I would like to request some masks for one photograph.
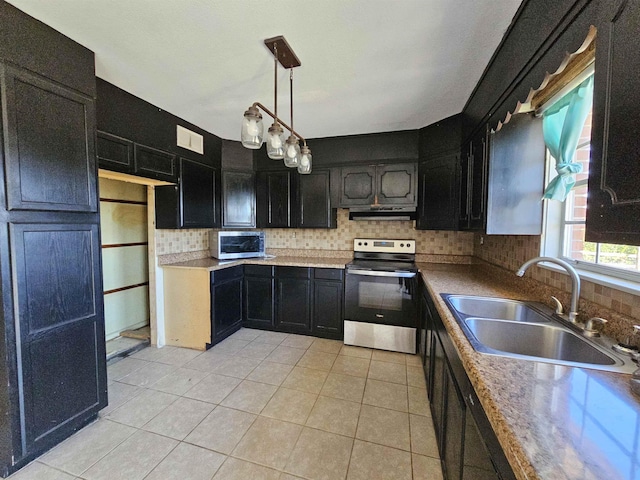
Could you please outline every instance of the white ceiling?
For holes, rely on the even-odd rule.
[[[273,108],[273,57],[263,44],[263,39],[283,34],[303,64],[294,70],[295,129],[307,138],[379,132],[419,128],[461,111],[522,0],[45,0],[9,0],[12,4],[96,52],[96,75],[143,99],[225,139],[238,140],[243,111],[256,100]],[[288,71],[279,68],[279,111],[288,122]]]

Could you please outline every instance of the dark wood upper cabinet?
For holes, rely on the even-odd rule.
[[[356,166],[352,167],[342,167],[340,206],[344,207],[364,205],[370,205],[374,203],[376,192],[376,166]]]
[[[420,162],[418,166],[418,216],[416,220],[416,228],[422,230],[458,230],[458,207],[461,136],[462,119],[460,115],[455,115],[423,128],[419,133],[419,148]]]
[[[457,207],[458,183],[459,152],[453,152],[421,162],[418,168],[418,216],[416,220],[416,228],[422,230],[457,230],[458,226]]]
[[[458,205],[457,209],[458,227],[459,230],[468,230],[470,227],[470,193],[471,177],[472,153],[472,149],[471,142],[463,146],[460,158],[458,179],[459,177],[458,190]]]
[[[331,207],[330,176],[330,170],[314,170],[311,174],[298,175],[298,212],[299,216],[298,227],[303,228],[337,228],[337,210]]]
[[[640,172],[640,86],[638,71],[640,64],[640,51],[637,47],[638,27],[640,20],[640,3],[636,1],[608,1],[607,13],[598,29],[594,94],[593,122],[587,212],[586,241],[640,245]]]
[[[179,158],[179,180],[177,185],[155,187],[156,217],[156,228],[163,229],[190,228],[215,228],[220,226],[219,189],[217,185],[219,181],[216,169],[184,158]]]
[[[94,103],[92,99],[30,72],[5,65],[0,66],[2,96],[6,106],[4,113],[4,137],[7,198],[8,210],[35,210],[97,212],[95,145],[94,147],[95,118]]]
[[[483,130],[463,146],[460,164],[460,171],[458,223],[460,230],[472,230],[479,231],[484,229],[486,222],[487,179],[488,155],[487,131]]]
[[[143,176],[169,182],[177,182],[177,172],[176,157],[174,154],[139,144],[135,144],[134,149],[134,172]]]
[[[348,207],[372,205],[377,201],[380,205],[416,205],[417,199],[417,163],[394,164],[367,165],[342,168],[341,181],[340,207]]]
[[[415,205],[417,198],[417,177],[416,172],[417,168],[417,164],[413,163],[412,164],[382,165],[377,166],[376,171],[378,202],[385,205]]]
[[[104,132],[97,131],[97,143],[96,148],[99,168],[126,173],[133,173],[134,168],[133,157],[133,142],[129,140]]]
[[[256,228],[256,220],[255,173],[246,171],[222,171],[222,178],[223,209],[222,216],[222,226],[226,228]]]
[[[292,210],[292,199],[295,199],[293,188],[294,175],[298,173],[287,169],[286,171],[280,171],[258,172],[256,180],[256,224],[258,228],[285,228],[294,226],[294,216]]]

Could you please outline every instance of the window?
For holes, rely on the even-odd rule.
[[[564,203],[547,200],[546,227],[541,249],[544,255],[559,256],[574,263],[580,269],[634,281],[640,281],[640,247],[636,246],[596,243],[585,241],[586,210],[588,187],[587,182],[589,169],[591,128],[591,112],[585,122],[576,151],[575,162],[582,164],[583,170],[576,177],[575,185]],[[547,179],[555,177],[555,160],[548,153],[547,160]]]

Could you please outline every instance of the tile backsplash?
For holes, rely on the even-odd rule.
[[[338,229],[266,229],[266,249],[321,250],[343,252],[352,252],[354,238],[399,238],[415,240],[417,254],[433,256],[449,256],[470,257],[473,253],[473,234],[467,232],[423,231],[415,230],[413,221],[349,221],[347,209],[339,209],[337,219]],[[209,229],[193,229],[189,230],[156,230],[156,255],[164,255],[209,250],[208,237]]]
[[[611,320],[613,315],[614,325],[610,325],[605,330],[615,329],[630,334],[632,325],[640,322],[640,296],[617,289],[593,283],[584,279],[581,283],[581,308],[590,316],[602,316]],[[490,235],[476,234],[474,242],[474,256],[494,265],[502,267],[510,271],[514,272],[527,260],[540,255],[540,236]],[[534,266],[527,270],[526,276],[539,282],[555,292],[562,291],[560,297],[563,302],[568,303],[571,287],[571,281],[569,275]],[[600,307],[604,307],[608,311],[602,311]],[[483,244],[479,243],[482,237]],[[514,282],[517,280],[514,273]]]

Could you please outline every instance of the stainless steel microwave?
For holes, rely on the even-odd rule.
[[[260,231],[212,231],[210,234],[210,252],[212,257],[222,260],[246,258],[261,257],[265,257],[265,233]]]

